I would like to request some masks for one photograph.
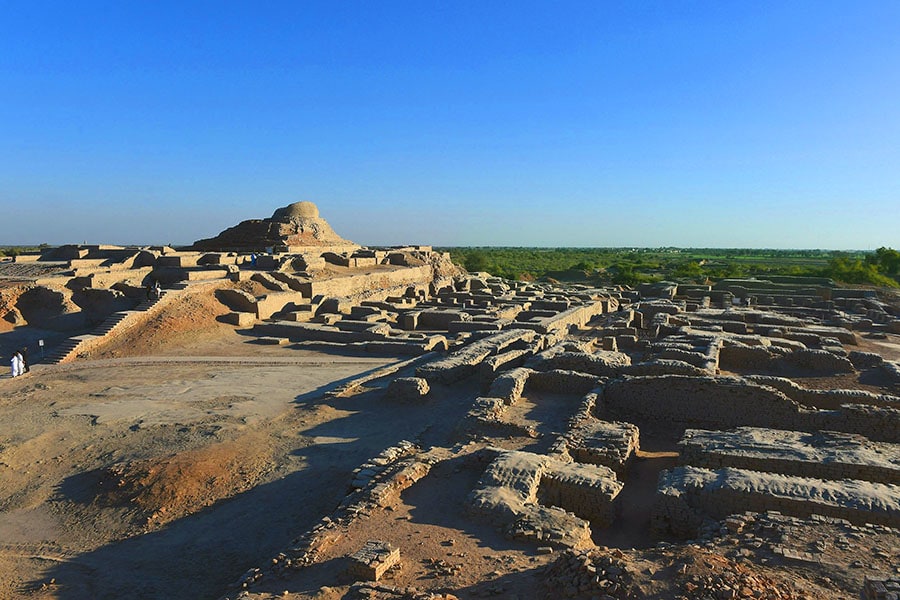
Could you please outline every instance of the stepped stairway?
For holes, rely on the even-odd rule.
[[[131,310],[117,312],[110,315],[89,333],[68,338],[56,346],[45,357],[42,362],[46,364],[59,364],[77,355],[80,349],[86,342],[95,341],[108,335],[128,321],[133,316],[146,312],[159,303],[162,299],[171,294],[186,289],[188,284],[180,282],[167,289],[162,290],[159,297],[143,301]]]

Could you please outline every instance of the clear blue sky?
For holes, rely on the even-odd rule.
[[[864,249],[900,244],[900,2],[814,1],[510,2],[490,1],[54,2],[0,2],[0,243],[191,243],[249,218],[269,217],[276,208],[300,200],[312,200],[340,235],[364,244],[758,247]]]

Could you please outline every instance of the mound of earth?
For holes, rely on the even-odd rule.
[[[148,531],[182,517],[199,511],[219,501],[252,488],[260,482],[272,468],[272,450],[261,433],[254,432],[232,440],[157,459],[133,461],[113,465],[106,470],[101,481],[97,501],[100,505],[129,507],[134,524]]]
[[[143,322],[116,336],[91,354],[90,358],[113,358],[155,355],[162,353],[174,355],[191,355],[199,346],[218,339],[228,339],[234,345],[236,336],[234,328],[217,320],[231,310],[215,298],[215,289],[225,286],[220,283],[216,287],[202,286],[190,288],[164,305],[164,309],[154,313]],[[230,285],[253,294],[264,294],[264,288],[257,282],[248,281]],[[203,350],[208,353],[208,347]]]

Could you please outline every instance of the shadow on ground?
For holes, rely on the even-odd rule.
[[[366,460],[403,439],[412,440],[425,431],[435,442],[452,434],[453,426],[470,406],[472,396],[458,390],[437,390],[427,399],[417,403],[402,403],[385,400],[380,390],[347,398],[322,397],[323,392],[342,382],[336,382],[295,398],[297,410],[333,410],[333,418],[306,429],[297,428],[298,447],[278,459],[282,465],[294,463],[289,474],[168,524],[160,530],[117,541],[50,566],[28,585],[27,593],[54,579],[53,596],[62,600],[164,598],[168,600],[188,600],[219,597],[251,567],[264,567],[272,557],[289,547],[295,538],[313,526],[321,517],[331,513],[346,494],[353,470]],[[82,502],[91,497],[89,487],[97,475],[86,474],[66,483],[61,491]]]

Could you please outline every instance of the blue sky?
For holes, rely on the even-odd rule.
[[[673,2],[390,2],[0,2],[0,243],[191,243],[247,219],[268,217],[276,208],[300,200],[312,200],[340,235],[363,244],[429,243],[439,245],[763,247],[865,249],[900,243],[900,2]]]

